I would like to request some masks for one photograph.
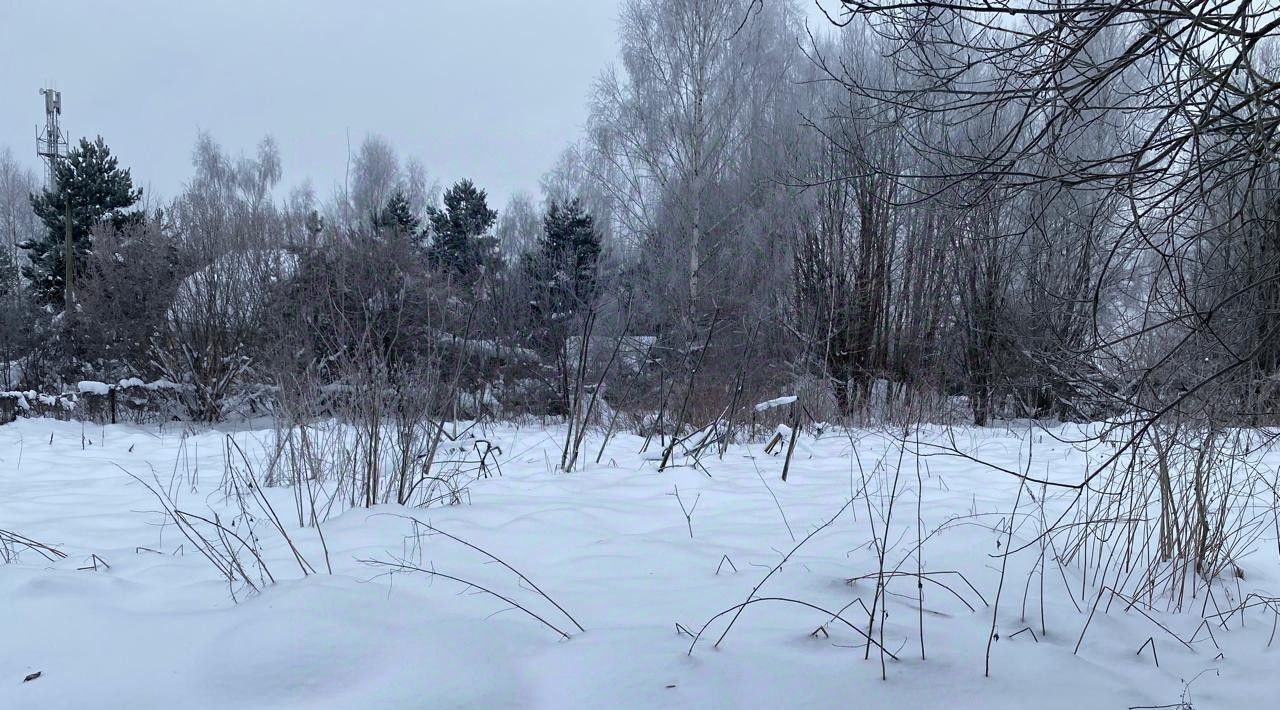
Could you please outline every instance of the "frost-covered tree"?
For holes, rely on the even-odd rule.
[[[173,302],[180,269],[178,250],[172,235],[164,227],[160,216],[149,216],[118,230],[102,224],[94,232],[95,249],[87,260],[84,276],[76,285],[77,312],[76,345],[78,359],[91,365],[99,379],[112,380],[143,375],[151,376],[151,340]]]
[[[620,70],[608,70],[597,83],[590,124],[592,157],[587,161],[611,197],[621,237],[643,249],[658,299],[686,317],[695,317],[726,301],[725,287],[739,281],[735,256],[753,251],[763,230],[755,230],[757,209],[768,212],[785,168],[786,139],[776,129],[797,126],[794,108],[786,105],[798,40],[791,2],[768,3],[762,6],[745,0],[628,0],[621,9]]]
[[[200,135],[193,160],[196,175],[170,209],[176,235],[181,276],[152,343],[155,364],[165,378],[189,385],[186,404],[192,417],[213,422],[225,415],[224,405],[247,374],[280,360],[275,349],[289,346],[274,335],[276,313],[268,305],[273,290],[296,270],[296,256],[285,248],[289,224],[271,197],[280,176],[280,157],[272,140],[262,140],[254,157],[232,158],[207,135]]]
[[[36,189],[36,179],[31,171],[17,162],[8,148],[2,148],[0,152],[0,297],[15,293],[19,285],[19,264],[21,259],[17,248],[18,244],[37,235],[40,224],[31,206],[30,197]]]
[[[505,207],[501,210],[495,229],[495,235],[504,258],[510,260],[520,256],[534,247],[542,231],[541,215],[532,198],[527,193],[516,193],[508,201]]]
[[[382,136],[371,134],[362,141],[356,153],[350,159],[345,183],[337,192],[327,220],[332,225],[348,232],[380,228],[384,212],[393,199],[403,200],[403,211],[422,223],[426,208],[437,189],[427,178],[426,172],[421,163],[412,158],[402,161],[391,143]]]
[[[20,286],[19,273],[16,253],[8,247],[0,247],[0,299],[6,298],[17,292]]]
[[[37,179],[31,170],[17,161],[8,147],[0,149],[0,247],[13,248],[20,242],[36,236],[40,228],[40,223],[31,207],[30,196],[37,191]]]

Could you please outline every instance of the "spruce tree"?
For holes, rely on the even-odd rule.
[[[534,281],[544,295],[540,308],[545,316],[571,312],[592,299],[596,286],[596,266],[600,252],[600,238],[595,229],[594,220],[577,198],[564,203],[552,200],[543,221],[543,234],[529,264]]]
[[[496,264],[495,252],[496,240],[488,233],[497,218],[497,212],[487,207],[487,194],[465,178],[449,188],[444,195],[444,209],[429,208],[428,215],[433,235],[433,239],[428,255],[433,267],[467,278],[474,276],[482,266]]]
[[[83,273],[87,257],[92,250],[91,233],[97,224],[106,220],[118,229],[136,223],[142,218],[141,212],[127,210],[141,199],[142,189],[134,189],[129,169],[121,169],[100,135],[93,143],[85,139],[56,164],[53,189],[30,197],[32,208],[46,228],[43,236],[26,240],[18,245],[28,251],[29,263],[21,269],[37,299],[55,305],[63,302],[65,285],[65,260],[66,218],[69,205],[73,254],[73,278]]]
[[[374,226],[376,230],[385,230],[402,236],[411,237],[417,236],[421,227],[419,218],[413,212],[409,203],[408,199],[402,191],[396,190],[388,199],[386,204],[374,219]]]

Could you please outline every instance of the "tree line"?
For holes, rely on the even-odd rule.
[[[724,407],[795,392],[815,418],[852,418],[921,410],[984,424],[1002,416],[1090,420],[1137,407],[1156,413],[1213,394],[1219,410],[1258,419],[1274,408],[1280,364],[1280,268],[1274,168],[1275,70],[1266,12],[1096,4],[849,2],[826,23],[807,23],[798,4],[784,0],[626,0],[620,14],[618,59],[593,85],[588,124],[539,184],[540,197],[518,195],[496,210],[481,187],[462,179],[442,191],[386,141],[371,135],[352,157],[348,181],[324,199],[307,187],[284,190],[276,146],[267,138],[250,157],[234,157],[205,135],[196,144],[191,178],[177,199],[149,205],[103,140],[84,141],[58,166],[52,190],[38,191],[8,153],[0,161],[0,228],[13,246],[0,259],[6,387],[41,388],[81,379],[160,378],[187,386],[190,415],[211,420],[305,382],[328,392],[406,382],[448,383],[449,405],[471,415],[567,415],[591,392],[612,409],[707,421]],[[74,309],[63,313],[67,204],[72,209]]]

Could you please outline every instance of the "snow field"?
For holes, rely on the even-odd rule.
[[[1189,701],[1197,708],[1270,708],[1280,690],[1270,638],[1275,614],[1259,607],[1201,632],[1201,605],[1180,613],[1099,608],[1074,654],[1097,593],[1072,565],[1038,568],[1038,545],[1005,559],[1001,550],[1036,542],[1039,514],[1012,477],[955,456],[918,456],[889,434],[862,431],[802,437],[786,484],[779,480],[783,457],[766,455],[761,444],[731,446],[724,458],[659,472],[637,437],[616,437],[598,464],[568,475],[554,471],[563,431],[497,425],[486,433],[502,450],[501,475],[473,482],[468,504],[417,510],[390,505],[334,511],[318,532],[290,521],[291,491],[267,490],[293,542],[318,573],[304,575],[284,539],[259,521],[255,529],[273,583],[257,594],[229,584],[160,513],[156,498],[128,474],[160,483],[182,509],[232,522],[237,514],[221,488],[225,436],[260,454],[271,435],[268,430],[201,431],[22,420],[0,428],[0,527],[57,547],[67,558],[50,561],[28,549],[0,569],[0,708],[885,707],[1020,708],[1122,708]],[[963,430],[956,435],[964,452],[1016,471],[1032,446],[1037,469],[1057,480],[1075,480],[1085,467],[1085,454],[1041,430]],[[1279,570],[1274,536],[1257,541],[1244,579],[1222,584],[1214,603],[1232,607],[1251,591],[1274,596]],[[918,562],[929,575],[921,606],[915,576],[892,576],[880,607],[887,664],[862,636],[874,598],[881,546],[887,571],[915,574]],[[457,577],[507,596],[569,634],[569,640],[507,603],[450,579],[386,567],[398,561]],[[519,570],[586,628],[585,633],[514,573],[472,548],[426,529],[429,525],[481,548]],[[732,613],[713,621],[689,654],[692,639],[709,619],[752,598],[778,598],[749,604],[717,647]],[[988,678],[983,673],[998,589],[1000,598]],[[1051,492],[1044,515],[1051,519],[1066,497]],[[1007,522],[1017,500],[1022,515],[1010,538]]]

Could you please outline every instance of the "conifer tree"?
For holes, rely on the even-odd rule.
[[[467,278],[473,277],[481,267],[496,265],[496,241],[489,232],[497,217],[497,212],[487,207],[487,194],[465,178],[449,188],[444,195],[444,209],[429,208],[428,213],[433,239],[429,252],[429,260],[434,267]]]
[[[594,294],[596,286],[596,266],[600,251],[600,238],[595,229],[594,221],[578,198],[562,203],[552,199],[543,221],[543,232],[536,251],[527,263],[534,281],[543,295],[539,310],[548,315],[568,313],[589,302]]]
[[[378,230],[384,230],[408,237],[416,237],[419,233],[421,226],[419,218],[415,215],[404,192],[397,189],[388,199],[386,204],[374,219],[374,227]]]
[[[100,135],[93,143],[85,139],[55,166],[53,190],[30,196],[32,208],[45,227],[44,235],[24,241],[18,245],[28,252],[29,262],[22,270],[34,294],[40,301],[55,305],[63,302],[65,285],[65,248],[67,215],[69,209],[73,255],[73,278],[83,273],[87,257],[92,249],[92,229],[105,220],[119,229],[138,222],[143,217],[141,212],[127,210],[141,199],[142,189],[134,189],[129,169],[121,167]]]

